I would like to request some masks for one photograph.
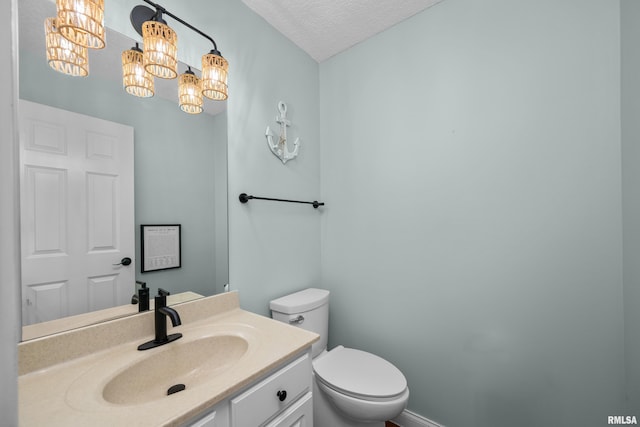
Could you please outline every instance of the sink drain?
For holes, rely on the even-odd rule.
[[[186,386],[183,384],[178,384],[171,386],[167,391],[167,395],[169,395],[185,390]]]

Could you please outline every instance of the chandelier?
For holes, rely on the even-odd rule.
[[[134,28],[143,38],[143,66],[148,73],[157,78],[170,79],[178,77],[177,62],[177,34],[174,29],[170,27],[164,19],[164,15],[168,16],[207,39],[213,44],[213,49],[202,56],[202,68],[201,75],[199,79],[189,66],[187,71],[180,75],[179,82],[179,107],[187,113],[196,114],[203,111],[203,97],[213,100],[222,101],[228,99],[228,62],[219,51],[215,42],[210,36],[150,0],[143,0],[155,9],[140,5],[133,8],[130,15],[131,22]]]
[[[154,8],[141,5],[133,7],[129,18],[134,28],[142,37],[142,49],[137,42],[134,47],[122,52],[122,66],[123,88],[129,94],[139,97],[152,97],[155,93],[154,78],[173,79],[178,78],[178,102],[180,109],[193,115],[203,111],[204,98],[216,101],[225,101],[228,97],[228,63],[218,49],[215,41],[208,35],[150,0],[142,0]],[[104,0],[56,0],[56,16],[45,20],[46,55],[48,63],[54,70],[72,76],[89,76],[88,49],[103,49],[106,45],[104,19]],[[210,41],[214,48],[202,56],[201,61],[202,68],[200,78],[190,67],[178,77],[178,34],[164,19],[165,14]]]

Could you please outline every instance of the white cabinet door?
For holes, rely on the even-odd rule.
[[[191,427],[227,427],[218,423],[217,414],[215,411],[194,422],[188,425]]]
[[[228,412],[228,401],[225,400],[212,408],[203,416],[202,416],[195,421],[186,422],[185,426],[192,427],[229,427]]]
[[[23,325],[39,322],[129,303],[135,288],[135,253],[133,155],[133,127],[123,125],[27,101],[19,101],[20,138],[20,161]],[[126,256],[133,261],[129,266],[116,265]]]
[[[309,392],[301,398],[285,411],[264,427],[313,427],[313,421],[312,393]]]
[[[311,390],[311,382],[312,368],[309,353],[299,358],[231,400],[231,427],[254,427],[262,425],[277,414],[287,408],[291,402],[295,402],[298,398]]]

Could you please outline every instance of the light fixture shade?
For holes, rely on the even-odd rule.
[[[45,30],[46,54],[49,65],[56,71],[73,76],[87,76],[89,72],[88,51],[86,47],[75,44],[63,37],[58,30],[57,23],[57,18],[45,18]]]
[[[177,34],[167,25],[158,21],[147,21],[142,24],[142,31],[144,48],[144,52],[143,56],[145,69],[154,76],[165,79],[172,79],[177,77]]]
[[[203,98],[200,80],[190,69],[179,76],[179,104],[182,111],[191,114],[197,114],[203,112]]]
[[[228,63],[226,59],[221,56],[220,52],[216,50],[212,50],[211,52],[202,56],[202,85],[203,95],[212,100],[226,100],[228,96],[227,75],[228,77]]]
[[[143,52],[139,48],[136,42],[136,46],[122,53],[123,86],[126,92],[132,95],[145,98],[154,96],[154,80],[152,75],[145,70],[143,63]]]
[[[59,30],[63,37],[74,43],[88,48],[97,49],[101,49],[105,47],[104,6],[104,0],[56,0],[57,9],[58,25]]]

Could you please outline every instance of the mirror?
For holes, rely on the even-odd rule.
[[[205,113],[192,116],[181,111],[177,102],[177,80],[155,79],[156,92],[153,98],[137,98],[126,93],[122,88],[121,53],[135,45],[136,41],[116,32],[107,30],[107,47],[102,50],[89,50],[89,77],[70,77],[54,71],[47,64],[44,46],[44,18],[55,15],[55,4],[47,0],[33,0],[19,4],[19,99],[25,100],[133,127],[134,139],[135,246],[136,269],[135,280],[146,282],[152,298],[160,287],[174,294],[189,292],[204,296],[222,292],[228,280],[226,102],[205,101]],[[181,224],[181,268],[141,272],[141,224]],[[29,303],[23,289],[23,314]],[[136,313],[135,306],[130,304],[127,312]],[[135,292],[135,283],[130,283],[131,297]],[[187,67],[182,63],[178,70],[181,74]],[[23,337],[34,336],[23,332]]]

